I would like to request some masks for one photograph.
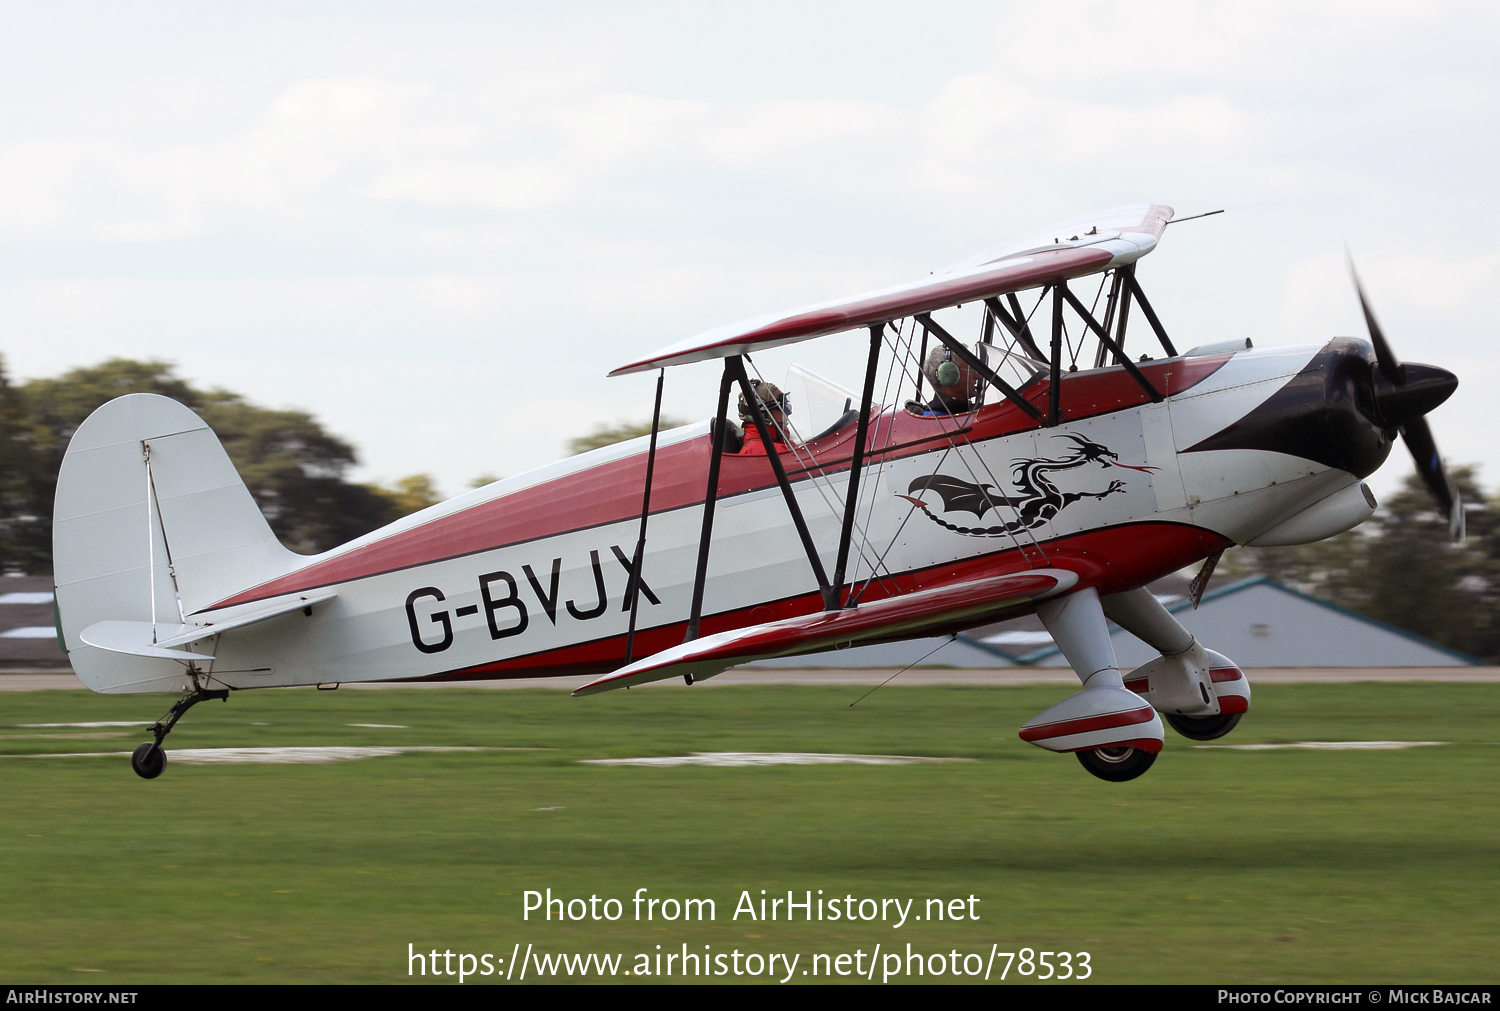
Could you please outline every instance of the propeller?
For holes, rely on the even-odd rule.
[[[1448,514],[1450,535],[1461,542],[1465,535],[1465,519],[1462,499],[1438,452],[1425,415],[1446,400],[1457,386],[1457,378],[1448,371],[1433,366],[1401,363],[1380,328],[1359,279],[1351,257],[1349,265],[1376,357],[1376,368],[1372,381],[1377,422],[1388,429],[1397,429],[1412,455],[1419,475],[1436,502]]]

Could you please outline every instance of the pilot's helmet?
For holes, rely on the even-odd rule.
[[[762,418],[771,423],[772,433],[777,435],[777,430],[784,426],[786,417],[792,413],[787,395],[773,384],[760,380],[753,380],[750,385],[753,392],[762,406]],[[740,420],[747,428],[753,424],[753,416],[742,392],[739,398],[738,407]]]
[[[978,394],[981,376],[946,346],[940,345],[930,350],[923,368],[924,374],[937,392],[953,401],[968,402]]]

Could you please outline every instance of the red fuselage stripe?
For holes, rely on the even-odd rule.
[[[1229,545],[1221,535],[1183,524],[1144,522],[1080,533],[1045,543],[1048,565],[1078,573],[1080,586],[1096,586],[1103,595],[1125,591],[1188,566]],[[624,661],[625,636],[621,634],[407,680],[484,680],[602,674],[618,669]],[[920,589],[1025,571],[1030,567],[1019,548],[973,557],[922,570],[896,574],[888,589],[882,581],[871,585],[865,599],[875,600]],[[809,592],[702,618],[701,635],[815,613],[823,607],[819,593]],[[681,621],[638,630],[634,654],[638,659],[682,643],[687,622]],[[951,626],[924,630],[924,636],[946,634],[1032,612],[1030,603],[1011,608],[999,607],[995,613],[972,616]],[[875,637],[862,645],[886,641]],[[910,637],[894,634],[892,641]]]

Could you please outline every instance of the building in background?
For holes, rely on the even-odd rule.
[[[65,670],[69,668],[67,656],[59,645],[54,618],[53,580],[51,576],[12,576],[0,577],[0,670]]]
[[[1301,592],[1264,577],[1253,576],[1205,593],[1196,611],[1183,595],[1159,594],[1167,608],[1204,645],[1226,655],[1244,668],[1305,667],[1435,667],[1479,664],[1478,660],[1412,633]],[[1112,626],[1112,638],[1119,663],[1128,669],[1156,658],[1156,652],[1122,629]],[[1049,640],[1013,657],[1017,663],[1048,667],[1066,667],[1067,661]],[[996,646],[994,639],[1005,636],[1003,632],[988,635],[989,645]]]
[[[1473,665],[1479,660],[1407,631],[1348,610],[1263,577],[1253,577],[1208,591],[1195,611],[1186,598],[1187,580],[1172,578],[1152,584],[1151,590],[1199,641],[1247,668],[1302,667],[1429,667]],[[809,656],[756,662],[753,666],[789,668],[897,668],[911,665],[968,668],[1020,666],[1067,667],[1067,662],[1040,621],[1033,615],[963,633],[950,643],[943,637],[848,649]],[[1112,636],[1119,664],[1126,669],[1141,665],[1158,655],[1135,637],[1112,624]]]

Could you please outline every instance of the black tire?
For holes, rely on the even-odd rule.
[[[131,761],[132,767],[136,774],[145,779],[155,779],[164,771],[167,759],[164,750],[154,742],[147,742],[138,746],[132,754]]]
[[[1158,755],[1135,748],[1121,747],[1081,751],[1075,752],[1080,762],[1092,775],[1109,782],[1123,782],[1135,779],[1143,774],[1153,765]]]
[[[1194,717],[1172,714],[1165,714],[1166,720],[1178,733],[1187,738],[1198,741],[1211,741],[1225,736],[1235,728],[1244,714],[1240,712],[1234,713],[1222,713],[1216,716]]]

